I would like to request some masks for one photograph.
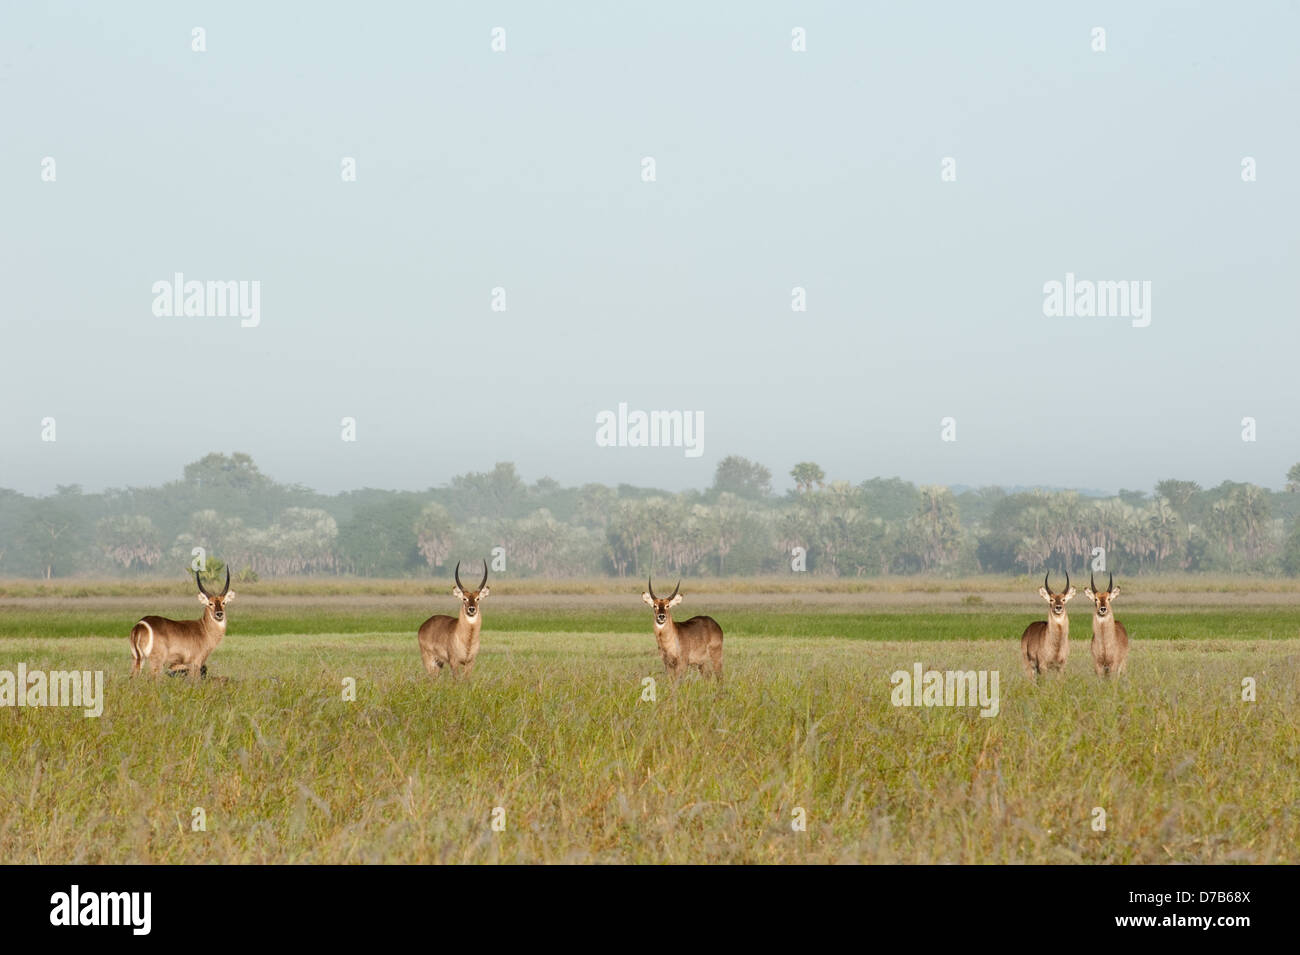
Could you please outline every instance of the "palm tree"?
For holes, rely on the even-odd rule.
[[[433,502],[426,505],[417,519],[414,528],[419,551],[431,568],[441,565],[450,554],[454,543],[454,528],[450,515],[442,505]]]
[[[730,493],[723,492],[714,506],[705,512],[708,535],[718,556],[719,577],[725,575],[725,558],[743,537],[747,515],[743,501]]]
[[[811,489],[814,484],[818,487],[822,487],[825,479],[825,472],[814,462],[800,462],[791,470],[790,475],[795,481],[797,490],[802,493]]]
[[[1182,548],[1184,532],[1181,519],[1168,500],[1161,496],[1147,508],[1146,523],[1150,538],[1157,571],[1164,561]]]
[[[922,500],[918,512],[911,520],[908,535],[924,570],[928,571],[944,564],[956,555],[961,539],[961,528],[955,501],[947,487],[928,486],[920,489]]]

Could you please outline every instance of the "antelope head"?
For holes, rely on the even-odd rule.
[[[1049,602],[1050,611],[1054,617],[1064,616],[1066,603],[1076,594],[1076,589],[1070,586],[1068,571],[1067,570],[1065,591],[1059,592],[1052,591],[1049,584],[1050,573],[1045,575],[1044,584],[1039,590],[1039,595]]]
[[[659,629],[666,624],[669,610],[683,600],[683,596],[679,594],[680,579],[671,595],[667,598],[660,598],[653,592],[652,578],[648,578],[648,589],[643,594],[643,601],[653,609],[655,625]]]
[[[1119,588],[1113,586],[1113,573],[1110,573],[1107,590],[1098,592],[1090,574],[1090,587],[1085,590],[1085,595],[1095,603],[1097,617],[1104,619],[1112,614],[1111,602],[1119,595]]]
[[[456,567],[455,572],[456,586],[453,591],[454,595],[462,601],[464,613],[468,619],[473,620],[477,617],[479,610],[479,602],[490,594],[490,589],[486,586],[488,578],[488,566],[484,560],[484,572],[482,580],[478,588],[472,591],[464,588],[459,577],[459,561]]]
[[[199,591],[198,600],[211,613],[214,620],[218,623],[225,623],[225,604],[235,599],[235,593],[230,591],[230,574],[228,566],[226,572],[226,578],[223,591],[220,595],[213,595],[206,591],[202,583],[199,571],[195,571],[196,583]]]

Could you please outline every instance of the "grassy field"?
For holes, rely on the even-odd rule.
[[[572,581],[564,601],[503,581],[486,603],[483,650],[472,680],[431,682],[420,667],[413,631],[428,613],[451,609],[451,598],[370,581],[350,594],[252,585],[231,606],[230,633],[210,661],[213,680],[130,680],[126,633],[144,611],[197,618],[198,605],[175,585],[159,600],[145,585],[79,584],[81,591],[0,592],[0,668],[106,670],[104,713],[95,720],[69,709],[0,708],[0,856],[7,862],[782,862],[1152,863],[1296,862],[1300,849],[1300,600],[1284,589],[1244,585],[1205,592],[1137,581],[1119,604],[1134,641],[1127,676],[1107,683],[1091,675],[1087,603],[1072,602],[1073,652],[1066,678],[1031,686],[1018,669],[1018,635],[1043,604],[1032,592],[957,581],[933,588],[755,592],[742,587],[690,590],[681,611],[712,613],[727,631],[725,686],[693,676],[674,686],[664,675],[634,583],[607,590]],[[889,674],[919,662],[928,669],[999,670],[999,713],[986,719],[973,707],[894,707]],[[1256,680],[1257,702],[1242,702],[1244,677]],[[195,807],[203,810],[207,831],[191,831]],[[643,700],[645,677],[656,678],[655,701]],[[1096,808],[1106,810],[1105,831],[1093,830]],[[807,817],[806,832],[791,828],[797,809]],[[348,678],[356,681],[356,701],[342,699]]]

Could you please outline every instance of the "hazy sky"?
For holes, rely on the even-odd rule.
[[[738,453],[768,464],[784,487],[793,462],[814,459],[835,479],[897,474],[915,482],[1148,488],[1161,477],[1249,480],[1275,487],[1300,455],[1297,263],[1300,259],[1299,4],[1017,4],[575,3],[178,4],[10,2],[0,6],[0,485],[28,492],[162,483],[207,451],[246,451],[273,477],[330,491],[363,486],[423,488],[512,459],[526,478],[704,487],[722,455]],[[237,317],[156,317],[152,286],[179,271],[188,279],[260,281],[260,325],[244,328]],[[703,412],[703,449],[597,447],[596,414],[628,407]],[[1150,325],[1113,317],[1045,317],[1043,286],[1066,278],[1151,282]],[[793,287],[806,288],[807,312],[791,311]],[[943,417],[956,418],[956,442],[941,441]],[[341,440],[343,417],[356,418],[356,442]],[[341,179],[342,158],[356,158],[356,182]],[[1258,181],[1243,182],[1242,158],[1254,157]],[[1257,419],[1257,441],[1241,440],[1245,416]],[[493,27],[505,28],[506,52],[491,50]],[[806,52],[791,50],[793,28],[806,29]],[[505,288],[507,311],[491,310],[493,288]],[[654,157],[656,182],[642,181],[642,158]],[[956,181],[941,180],[943,158],[956,159]],[[193,51],[193,27],[205,29],[206,52]],[[42,441],[44,418],[56,419],[56,441]],[[1106,52],[1092,51],[1096,26],[1105,28]]]

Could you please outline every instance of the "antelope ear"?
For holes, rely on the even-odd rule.
[[[682,602],[684,595],[679,594],[670,600],[667,606],[670,608],[674,607]]]
[[[1085,589],[1085,593],[1086,597],[1090,599],[1095,601],[1096,595],[1094,591],[1090,587]]]
[[[649,605],[653,606],[654,602],[650,595],[648,591],[643,593],[642,598],[643,602]]]
[[[201,593],[200,592],[197,596],[198,601],[205,606],[210,605],[210,601],[208,597]]]
[[[453,596],[462,599],[464,598],[464,594],[460,587],[458,586],[453,588]]]
[[[490,594],[490,588],[486,586],[480,590],[478,595],[478,599],[482,599],[488,597]]]
[[[232,601],[236,596],[236,592],[231,591],[226,594],[224,598],[223,603],[228,603]]]
[[[1040,587],[1038,592],[1041,597],[1046,600],[1051,601],[1051,595],[1048,590],[1044,587]]]
[[[1110,597],[1112,600],[1118,596],[1120,592],[1120,587],[1114,587],[1109,593]]]
[[[1064,597],[1065,601],[1069,601],[1072,597],[1076,595],[1077,591],[1072,585],[1068,590]]]

